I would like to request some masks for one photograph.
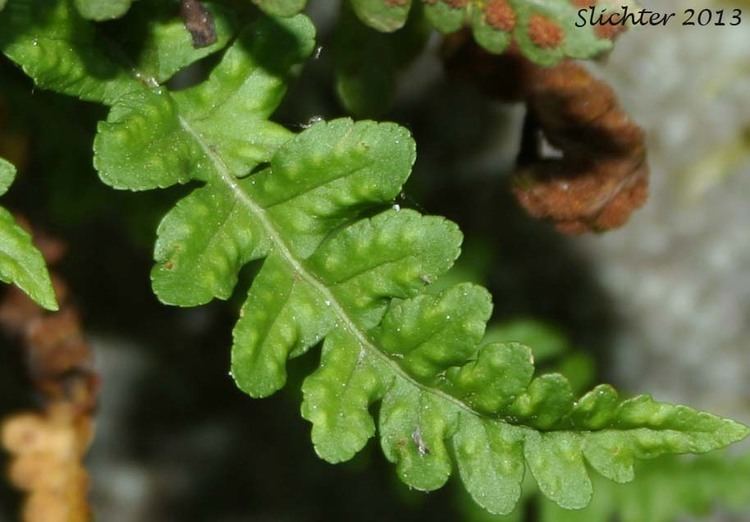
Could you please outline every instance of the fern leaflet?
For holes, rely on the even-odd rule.
[[[0,206],[0,280],[7,283],[11,283],[16,285],[40,305],[49,310],[57,310],[58,306],[56,300],[54,290],[42,255],[32,243],[31,236],[17,224],[12,214]],[[9,162],[0,157],[0,195],[5,194],[14,180],[16,172],[15,167]]]

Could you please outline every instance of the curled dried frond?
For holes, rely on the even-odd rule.
[[[83,460],[93,436],[93,413],[100,381],[93,368],[93,354],[83,334],[78,313],[68,300],[65,285],[53,275],[53,282],[62,307],[58,313],[47,313],[15,287],[9,288],[0,305],[0,326],[22,345],[30,380],[42,403],[38,411],[26,411],[7,416],[0,425],[3,446],[11,455],[8,474],[10,482],[26,494],[21,518],[27,522],[80,522],[90,520],[91,516],[87,500],[89,481]],[[47,261],[52,263],[63,255],[64,244],[39,234],[37,243]]]
[[[573,234],[591,231],[605,231],[622,226],[634,211],[646,202],[648,191],[648,171],[644,134],[620,106],[612,89],[605,83],[595,78],[580,64],[565,62],[560,65],[547,69],[530,65],[532,81],[528,84],[527,105],[547,141],[562,152],[562,157],[554,159],[543,159],[518,169],[515,175],[514,192],[519,202],[532,216],[552,221],[560,231]]]
[[[551,221],[562,232],[576,234],[591,231],[604,231],[622,226],[634,211],[645,203],[648,192],[648,171],[644,132],[630,118],[618,103],[615,93],[607,84],[595,78],[580,64],[570,61],[548,68],[537,66],[516,52],[497,57],[488,54],[464,37],[449,42],[447,47],[448,67],[453,74],[474,81],[491,97],[504,101],[524,101],[528,106],[527,129],[518,168],[514,176],[513,191],[520,204],[534,217]],[[558,158],[543,158],[540,153],[541,133],[548,143],[561,152]]]

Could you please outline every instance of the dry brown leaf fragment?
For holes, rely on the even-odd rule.
[[[647,164],[644,132],[621,107],[612,89],[580,64],[570,61],[548,68],[537,66],[513,50],[499,56],[491,55],[477,46],[464,34],[446,41],[447,65],[450,74],[472,81],[488,96],[506,102],[524,101],[527,105],[529,121],[534,125],[534,131],[525,135],[534,142],[521,147],[524,154],[513,177],[513,192],[522,207],[533,217],[550,221],[562,232],[570,234],[605,231],[622,226],[634,211],[642,206],[647,199],[649,170]],[[541,136],[562,154],[559,158],[541,158]]]
[[[79,314],[70,302],[66,286],[57,275],[51,274],[61,307],[59,312],[48,314],[15,287],[8,287],[0,303],[0,327],[17,340],[22,348],[31,383],[41,400],[40,410],[21,412],[6,417],[0,424],[0,441],[11,457],[8,472],[10,482],[26,494],[22,510],[22,519],[26,522],[83,522],[92,519],[88,501],[89,478],[82,461],[93,438],[93,416],[100,381],[93,367],[93,354],[82,331]],[[39,246],[48,263],[61,258],[66,247],[61,242],[35,233],[33,237],[45,237]]]
[[[198,48],[210,46],[217,41],[217,37],[214,20],[212,15],[204,5],[198,0],[182,0],[180,6],[180,14],[184,22],[186,28],[192,37],[193,47]]]
[[[51,407],[43,414],[23,412],[4,419],[1,429],[3,446],[13,456],[7,472],[11,483],[27,493],[23,508],[22,519],[29,522],[74,522],[90,520],[90,514],[86,497],[89,487],[87,472],[81,462],[90,443],[93,431],[90,418],[83,418],[76,414],[70,404],[60,403]]]
[[[537,68],[533,71],[527,98],[528,109],[538,123],[541,131],[547,141],[562,152],[562,157],[550,160],[543,159],[519,169],[516,174],[513,191],[520,204],[533,216],[553,222],[562,233],[576,234],[592,231],[601,232],[622,226],[629,218],[633,211],[641,207],[647,199],[649,170],[647,165],[644,133],[620,106],[613,91],[608,85],[592,76],[582,65],[570,61],[548,69]]]

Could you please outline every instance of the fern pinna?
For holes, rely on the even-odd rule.
[[[303,14],[282,19],[250,14],[251,23],[235,31],[235,16],[219,5],[206,4],[216,20],[217,42],[208,48],[194,50],[169,1],[137,2],[124,18],[106,31],[81,17],[70,0],[11,0],[0,17],[0,47],[41,86],[111,106],[107,119],[98,125],[94,162],[102,180],[114,188],[141,191],[191,182],[200,184],[165,216],[158,229],[152,283],[159,300],[176,306],[195,306],[232,295],[241,267],[254,260],[262,260],[234,330],[231,372],[239,387],[253,397],[265,397],[285,386],[286,362],[322,342],[320,367],[304,380],[302,415],[312,423],[312,438],[317,453],[330,463],[351,459],[377,431],[371,407],[378,404],[377,429],[384,453],[407,485],[426,492],[443,486],[455,466],[472,497],[493,514],[513,511],[527,467],[546,496],[564,508],[582,508],[593,494],[586,463],[607,478],[623,483],[632,479],[634,460],[666,454],[710,451],[746,437],[748,430],[738,423],[684,407],[655,402],[648,395],[622,400],[611,386],[601,385],[577,400],[567,380],[557,373],[535,376],[531,349],[518,343],[482,342],[492,307],[489,292],[474,284],[460,284],[436,293],[430,285],[449,269],[459,254],[462,236],[457,226],[445,219],[391,206],[415,162],[415,145],[408,131],[395,124],[342,119],[314,124],[297,135],[268,119],[283,98],[288,80],[315,48],[313,25]],[[193,87],[175,92],[165,82],[183,67],[230,44],[206,80]],[[137,25],[142,39],[135,43],[122,36]]]
[[[49,310],[57,310],[58,306],[50,277],[41,253],[32,243],[31,237],[16,221],[11,213],[4,208],[0,207],[0,281],[15,284],[43,307]],[[16,170],[13,164],[0,157],[0,196],[4,194],[10,187],[16,175]]]

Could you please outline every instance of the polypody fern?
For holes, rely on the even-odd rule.
[[[618,483],[632,480],[634,459],[674,453],[711,451],[745,437],[747,429],[737,423],[684,407],[658,403],[646,395],[624,400],[609,386],[600,386],[576,400],[566,379],[557,373],[535,377],[531,349],[518,343],[482,342],[492,307],[489,292],[474,284],[459,284],[434,295],[425,290],[451,267],[461,248],[459,227],[444,219],[390,206],[410,174],[416,147],[408,131],[395,124],[343,119],[318,123],[296,135],[268,119],[282,100],[288,80],[314,48],[314,26],[302,15],[286,18],[259,17],[240,31],[208,78],[194,87],[173,92],[164,85],[178,69],[224,46],[233,30],[214,6],[220,40],[205,50],[193,50],[186,32],[174,31],[174,18],[146,18],[144,40],[134,47],[107,36],[81,17],[69,1],[12,0],[0,18],[2,49],[42,86],[112,106],[106,121],[99,124],[94,163],[104,182],[118,189],[147,190],[191,182],[200,184],[168,213],[159,226],[152,280],[154,292],[166,304],[194,306],[231,296],[241,268],[252,260],[262,260],[234,330],[231,371],[239,387],[255,398],[267,396],[285,386],[287,361],[322,342],[320,366],[303,384],[302,415],[311,422],[316,453],[329,462],[350,460],[378,430],[383,451],[407,485],[427,492],[443,486],[455,466],[474,499],[493,514],[513,511],[527,467],[545,495],[564,508],[582,508],[593,494],[586,464]],[[370,410],[379,403],[377,423]],[[167,8],[169,2],[154,2],[155,8]],[[530,8],[535,2],[512,2]]]

